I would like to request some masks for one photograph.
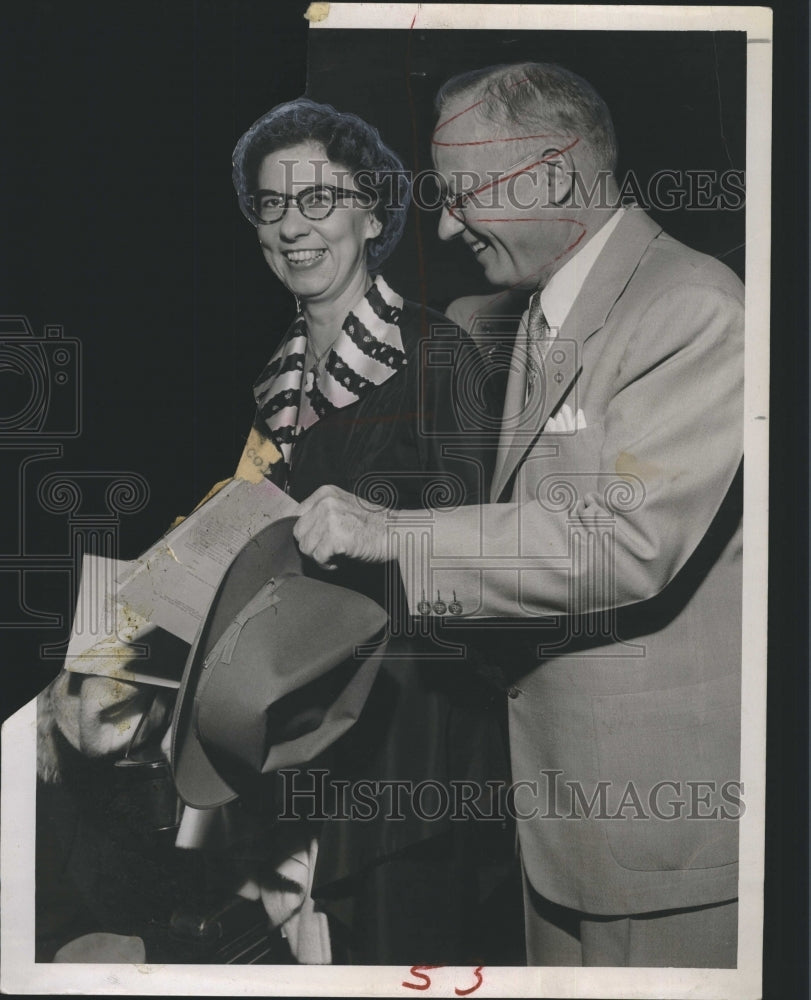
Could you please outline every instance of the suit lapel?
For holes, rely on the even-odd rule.
[[[555,340],[549,346],[538,383],[541,388],[522,413],[525,378],[525,344],[520,334],[516,339],[505,400],[504,416],[491,492],[491,501],[498,502],[517,467],[537,440],[546,422],[570,392],[582,369],[582,348],[587,339],[603,326],[609,313],[636,269],[646,249],[661,228],[638,208],[628,208],[593,265]]]

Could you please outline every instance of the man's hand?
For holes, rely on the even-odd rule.
[[[311,558],[325,569],[337,568],[334,557],[343,556],[366,562],[380,563],[388,560],[387,531],[387,508],[360,501],[357,497],[334,486],[322,486],[301,504],[299,518],[294,528],[294,535],[303,554]]]

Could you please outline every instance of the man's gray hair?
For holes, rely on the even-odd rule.
[[[473,99],[471,103],[481,102],[475,110],[478,114],[501,127],[516,127],[515,136],[540,134],[550,130],[584,141],[592,148],[598,169],[615,170],[617,159],[617,144],[613,123],[606,104],[589,83],[578,75],[558,65],[549,63],[524,63],[492,66],[458,75],[450,79],[440,89],[434,102],[438,116],[451,100],[466,95]]]

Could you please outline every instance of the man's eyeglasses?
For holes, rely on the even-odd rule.
[[[457,217],[471,209],[500,207],[498,197],[502,186],[522,174],[533,171],[540,165],[547,162],[551,156],[559,153],[558,149],[546,148],[541,155],[535,150],[505,168],[500,176],[489,175],[489,180],[462,193],[452,193],[446,190],[441,200],[441,207],[453,217]],[[568,150],[572,146],[566,146],[563,151]],[[532,160],[528,165],[526,160]]]
[[[450,215],[454,216],[465,211],[466,208],[474,207],[478,207],[476,200],[478,191],[474,190],[473,191],[464,193],[448,193],[442,198],[441,205]]]
[[[295,194],[286,194],[269,190],[260,190],[246,196],[246,205],[250,216],[255,225],[276,223],[282,218],[291,202],[295,202],[302,215],[307,219],[316,221],[325,219],[332,214],[339,200],[344,199],[354,199],[363,207],[372,207],[375,202],[374,196],[370,193],[351,190],[330,185],[317,185],[303,189]]]

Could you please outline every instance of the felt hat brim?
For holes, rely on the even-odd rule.
[[[226,573],[190,651],[177,700],[173,722],[171,760],[177,792],[189,806],[213,809],[259,787],[262,777],[281,768],[306,763],[346,732],[361,713],[382,659],[387,615],[374,601],[354,591],[306,577],[292,531],[296,518],[286,518],[269,525],[240,551]]]

